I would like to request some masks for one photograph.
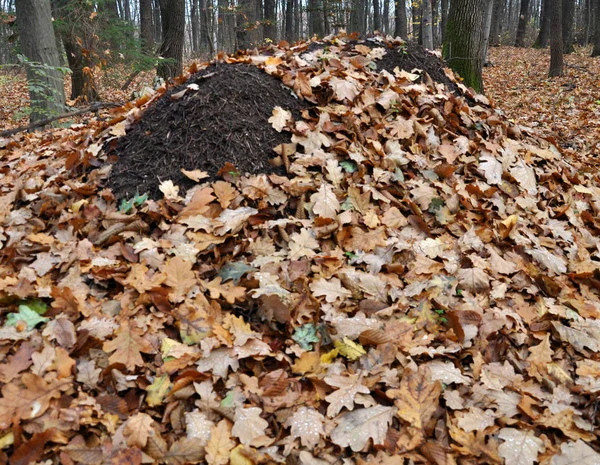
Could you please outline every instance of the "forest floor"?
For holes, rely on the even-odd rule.
[[[438,58],[401,43],[378,38],[358,42],[337,38],[325,43],[268,45],[257,54],[226,56],[218,66],[194,65],[178,83],[66,128],[0,138],[0,463],[123,464],[162,463],[341,465],[470,464],[511,465],[598,465],[600,452],[600,174],[588,167],[598,136],[596,62],[579,53],[567,58],[567,77],[548,81],[546,51],[493,49],[486,74],[489,93],[503,113],[443,72]],[[26,102],[23,77],[8,73],[1,80],[7,118]],[[258,173],[238,164],[248,154],[267,157],[273,169]],[[100,88],[109,101],[128,98],[105,83]],[[201,152],[207,164],[181,165]],[[552,138],[569,153],[566,157],[539,134]],[[132,194],[145,178],[149,189]],[[178,184],[180,173],[194,183]]]

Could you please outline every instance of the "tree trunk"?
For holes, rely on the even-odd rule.
[[[432,17],[432,11],[431,0],[423,0],[422,5],[422,38],[423,46],[427,49],[433,50],[433,40]]]
[[[551,20],[552,34],[550,40],[551,57],[549,75],[551,77],[561,76],[563,72],[563,55],[562,10],[561,0],[551,0],[550,4],[551,6]]]
[[[275,9],[275,0],[264,0],[264,13],[263,34],[265,39],[270,39],[271,41],[276,42],[277,38],[276,20]]]
[[[383,0],[383,6],[382,27],[382,32],[387,35],[389,32],[389,0]]]
[[[140,10],[140,36],[142,45],[142,49],[145,53],[149,54],[153,53],[154,42],[153,41],[153,29],[152,6],[152,0],[140,0],[139,8]]]
[[[516,47],[525,47],[524,43],[527,26],[529,19],[529,0],[521,0],[520,10],[517,30],[515,44]]]
[[[563,53],[569,54],[573,52],[574,32],[574,26],[575,0],[562,0],[562,26],[563,48]],[[553,30],[553,34],[557,31]]]
[[[484,16],[487,0],[451,0],[445,41],[443,47],[443,55],[451,68],[463,78],[465,85],[469,86],[478,92],[483,92],[482,71],[482,55]]]
[[[408,38],[407,29],[406,4],[406,0],[395,0],[395,29],[394,34],[396,37],[400,37],[404,39]]]
[[[162,43],[162,22],[160,8],[159,0],[153,0],[153,43],[158,44]]]
[[[189,4],[190,8],[191,37],[191,49],[194,54],[198,54],[200,47],[200,40],[199,36],[200,34],[200,25],[198,9],[198,0],[191,0]]]
[[[600,16],[600,0],[593,0],[593,7],[595,19],[593,35],[592,39],[593,43],[592,57],[600,56],[600,20],[599,22]]]
[[[552,0],[542,0],[540,27],[538,35],[534,43],[533,48],[546,48],[548,44],[550,30],[551,10],[550,5]]]
[[[166,60],[158,63],[157,70],[157,75],[166,80],[176,77],[183,73],[183,49],[185,34],[185,0],[160,0],[160,6],[162,26],[162,35],[163,39],[158,51],[158,55]]]
[[[484,19],[483,44],[482,51],[482,62],[484,66],[488,61],[489,40],[491,28],[494,0],[487,0],[487,4]]]
[[[502,22],[501,16],[504,4],[504,0],[493,0],[492,14],[490,26],[489,45],[495,47],[499,46],[500,38],[501,20]]]
[[[16,0],[17,20],[21,49],[28,61],[27,70],[31,111],[30,118],[31,123],[65,112],[64,78],[62,74],[56,68],[60,66],[59,55],[53,28],[50,0]],[[42,68],[47,66],[52,68]]]
[[[422,2],[418,3],[412,0],[412,28],[412,32],[413,40],[415,40],[420,44],[422,44],[422,26],[421,28],[422,20]]]
[[[449,4],[448,6],[449,1],[447,0],[441,0],[441,36],[442,44],[445,39],[446,30],[447,26],[448,10]]]
[[[373,24],[374,32],[377,31],[381,31],[381,18],[380,5],[380,1],[378,0],[373,0],[373,19],[374,23]]]
[[[206,0],[199,0],[199,10],[200,22],[199,31],[200,29],[199,38],[199,51],[204,54],[208,53],[212,57],[214,54],[214,46],[210,31],[211,31],[210,27],[209,14]]]
[[[293,5],[293,0],[285,0],[286,4],[285,19],[285,40],[291,44],[294,38],[294,33],[293,29],[294,25],[293,16],[294,12]]]
[[[57,0],[55,4],[57,17],[61,20],[58,29],[63,41],[69,67],[71,71],[71,100],[80,98],[88,102],[97,101],[99,96],[92,71],[94,64],[92,60],[93,52],[97,47],[97,38],[95,34],[90,34],[85,23],[82,24],[80,19],[76,20],[73,18],[87,18],[91,13],[91,7],[87,4],[74,5],[70,0]]]

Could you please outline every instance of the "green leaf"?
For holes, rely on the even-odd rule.
[[[121,202],[119,209],[120,212],[126,214],[130,212],[133,207],[133,199],[127,200],[123,199]]]
[[[297,328],[293,336],[293,340],[297,342],[304,350],[312,350],[312,344],[319,342],[315,326],[311,323],[307,323]]]
[[[34,310],[33,310],[26,305],[19,305],[19,312],[15,313],[8,314],[6,322],[6,326],[15,326],[20,321],[25,322],[27,326],[27,330],[30,331],[34,329],[38,324],[45,322],[49,320],[49,318],[42,317]]]
[[[139,206],[143,204],[147,199],[148,201],[148,195],[149,194],[145,193],[142,195],[137,195],[132,199],[133,203],[135,206]]]
[[[32,300],[24,301],[20,304],[26,306],[40,315],[44,315],[47,310],[47,304],[41,300],[39,299],[34,299]]]
[[[342,168],[347,172],[349,173],[353,173],[357,171],[357,166],[355,162],[351,160],[344,160],[339,163]]]
[[[255,269],[255,268],[243,262],[234,262],[225,264],[221,269],[218,275],[222,278],[222,283],[230,279],[237,285],[242,276],[246,273],[250,271]]]

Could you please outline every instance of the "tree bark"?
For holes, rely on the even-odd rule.
[[[550,29],[551,11],[550,5],[552,0],[542,0],[541,13],[540,25],[540,29],[537,37],[534,43],[533,48],[546,48],[548,45]]]
[[[561,0],[551,0],[550,4],[551,6],[551,20],[552,34],[550,40],[551,57],[549,75],[551,77],[561,76],[563,72],[563,55],[562,10]]]
[[[600,56],[600,20],[599,22],[600,16],[600,0],[593,0],[593,8],[594,12],[595,20],[593,35],[592,39],[593,43],[592,57]]]
[[[50,0],[16,0],[17,23],[22,51],[28,60],[27,71],[31,111],[30,118],[31,123],[65,112],[64,80],[63,76],[56,68],[60,66],[59,55],[53,28]]]
[[[385,35],[389,33],[389,0],[383,0],[383,5],[382,26],[382,31]]]
[[[162,22],[160,8],[159,0],[153,0],[153,42],[156,44],[160,44],[162,41]]]
[[[563,48],[563,53],[569,54],[573,52],[574,32],[575,0],[563,0],[562,5],[562,26]],[[553,34],[557,31],[553,30]]]
[[[407,40],[407,28],[406,5],[406,0],[395,0],[395,29],[394,34],[396,37],[400,37]]]
[[[515,44],[516,47],[524,47],[525,34],[529,20],[529,0],[521,0],[520,10],[517,30]]]
[[[433,40],[432,17],[432,11],[431,0],[422,0],[422,38],[423,46],[427,49],[433,50]]]
[[[189,4],[190,8],[190,14],[191,36],[191,49],[194,54],[198,54],[200,47],[200,37],[199,39],[200,31],[200,25],[198,9],[198,0],[191,0]]]
[[[185,34],[185,0],[160,0],[160,6],[162,26],[162,35],[163,39],[158,51],[158,55],[166,60],[158,63],[157,70],[157,75],[166,80],[176,77],[183,73],[183,49]]]
[[[445,41],[443,47],[443,55],[451,68],[463,78],[465,85],[469,86],[478,92],[483,92],[482,71],[482,55],[484,16],[487,0],[451,0]]]
[[[285,25],[285,40],[291,44],[294,40],[294,23],[293,18],[294,10],[293,6],[294,6],[293,0],[286,0]]]
[[[488,57],[489,43],[491,28],[493,8],[494,0],[487,0],[487,4],[484,19],[483,44],[482,49],[482,62],[484,66],[488,61]]]
[[[152,0],[140,0],[139,9],[140,7],[140,36],[142,45],[142,49],[145,53],[149,54],[153,53],[154,42],[153,39],[153,29],[152,6]]]
[[[209,18],[209,14],[206,0],[199,0],[200,29],[199,44],[199,51],[204,54],[208,53],[212,57],[214,54],[214,46],[210,31],[211,31]]]
[[[381,31],[381,18],[380,5],[380,1],[378,0],[373,0],[373,24],[374,32],[377,31]]]
[[[504,5],[504,0],[493,0],[492,14],[491,19],[489,41],[489,46],[497,47],[500,43],[500,33],[502,20],[501,16]]]
[[[269,39],[274,42],[276,42],[277,38],[276,17],[275,10],[275,0],[264,0],[264,17],[263,34],[265,39]],[[311,19],[312,17],[312,11],[311,13]]]
[[[444,42],[446,32],[447,24],[449,1],[447,0],[441,0],[441,39],[443,44],[443,40]]]

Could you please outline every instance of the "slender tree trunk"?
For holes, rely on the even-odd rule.
[[[382,22],[383,30],[382,28],[383,33],[388,34],[389,34],[389,1],[391,0],[383,0],[383,13]]]
[[[276,43],[277,35],[276,23],[275,6],[275,0],[264,0],[264,21],[263,32],[265,39],[269,39]]]
[[[380,1],[378,0],[373,0],[373,24],[374,32],[377,31],[381,31],[381,18],[380,5]]]
[[[433,50],[433,41],[432,18],[432,13],[431,0],[422,0],[422,38],[423,46],[427,49]]]
[[[162,35],[163,39],[158,51],[158,55],[166,60],[160,62],[157,68],[157,74],[165,80],[173,78],[183,73],[183,48],[185,36],[185,0],[160,0],[160,5],[162,25]]]
[[[160,44],[162,41],[162,29],[163,31],[162,24],[161,13],[160,9],[159,0],[153,0],[153,42],[156,44]]]
[[[490,27],[489,46],[495,47],[499,46],[501,19],[502,10],[504,5],[504,0],[493,0],[492,13]]]
[[[200,24],[198,10],[198,0],[191,0],[189,4],[190,8],[191,37],[191,49],[194,54],[198,53],[200,48],[200,37],[199,39],[200,31]]]
[[[550,4],[551,6],[551,0],[542,0],[540,27],[539,33],[533,46],[535,48],[545,48],[548,46],[548,42],[550,33],[551,11]]]
[[[415,40],[420,44],[422,44],[422,0],[419,4],[416,1],[412,0],[412,30],[413,40]]]
[[[527,25],[529,21],[529,0],[521,0],[520,10],[517,30],[515,44],[516,47],[525,47],[524,42]]]
[[[440,24],[439,15],[439,5],[438,0],[431,0],[432,24],[432,32],[433,48],[437,48],[440,44],[440,39],[441,37],[439,25]]]
[[[302,26],[303,22],[301,21],[302,17],[302,13],[300,5],[300,0],[294,0],[294,40],[300,40],[302,32]]]
[[[285,27],[285,38],[287,42],[292,43],[294,40],[294,25],[293,16],[294,10],[293,6],[294,6],[293,0],[286,0]]]
[[[407,29],[406,4],[406,0],[395,0],[395,29],[394,34],[396,37],[400,37],[404,39],[408,38]]]
[[[551,20],[552,34],[550,40],[551,57],[549,75],[551,77],[561,76],[563,72],[563,56],[562,23],[563,25],[562,16],[562,9],[561,0],[551,0]]]
[[[563,0],[562,5],[562,26],[563,48],[563,53],[569,54],[573,52],[574,32],[575,0]],[[554,29],[552,33],[555,33]]]
[[[595,19],[594,25],[594,29],[592,38],[593,44],[592,57],[600,56],[600,20],[599,22],[600,16],[600,0],[593,0],[593,7]]]
[[[52,22],[50,0],[16,0],[17,20],[21,49],[28,61],[27,72],[31,110],[30,119],[31,123],[63,113],[65,109],[64,76],[56,69],[60,64]],[[41,69],[42,64],[53,68],[47,69]]]
[[[486,9],[484,20],[483,43],[482,50],[482,62],[484,66],[488,61],[488,55],[490,34],[491,28],[493,8],[494,0],[487,0],[487,4]]]
[[[154,43],[153,40],[153,28],[152,5],[152,0],[140,0],[139,8],[140,10],[140,36],[142,45],[142,49],[144,52],[149,54],[153,52]]]
[[[322,2],[319,0],[309,0],[308,5],[309,5],[310,25],[310,34],[311,36],[315,35],[319,37],[324,37],[323,19],[323,15]]]
[[[487,0],[451,0],[446,35],[443,48],[443,55],[451,68],[463,78],[465,85],[470,86],[478,92],[483,92],[482,71],[482,55],[484,16]]]
[[[199,0],[199,17],[200,22],[199,33],[199,51],[204,54],[208,53],[211,57],[214,53],[214,47],[210,25],[209,14],[206,0]]]
[[[449,0],[441,0],[441,37],[442,43],[444,42],[446,33],[447,23],[448,14]]]

